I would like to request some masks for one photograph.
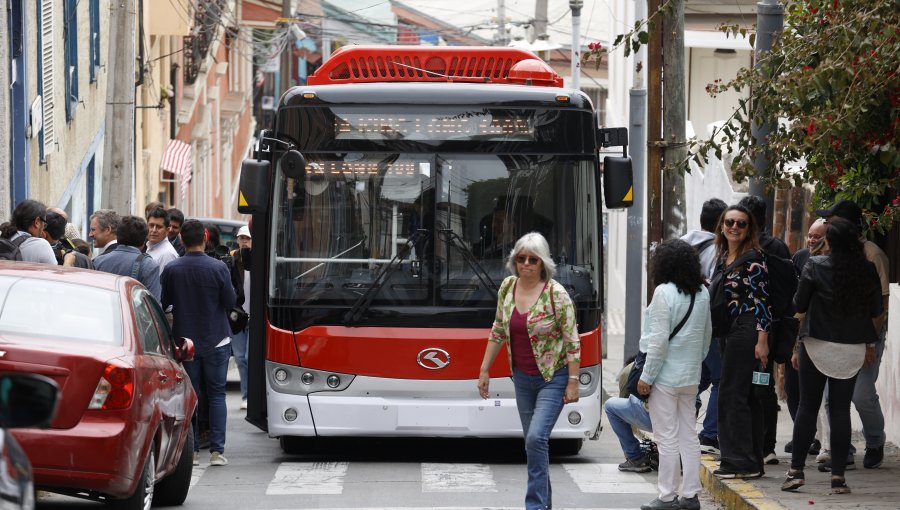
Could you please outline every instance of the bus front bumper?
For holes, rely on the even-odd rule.
[[[446,437],[523,437],[511,378],[493,378],[490,385],[492,397],[486,400],[477,397],[476,380],[404,380],[355,376],[349,385],[339,391],[320,391],[301,394],[281,386],[267,377],[268,432],[271,437],[296,436]],[[601,411],[600,384],[592,384],[585,388],[578,402],[564,406],[551,435],[553,439],[588,439],[594,437],[599,429]],[[599,382],[599,365],[596,378]]]

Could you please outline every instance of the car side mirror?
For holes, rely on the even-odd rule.
[[[184,337],[174,338],[173,346],[174,344],[174,359],[180,363],[193,361],[195,354],[195,349],[193,341],[191,339]]]
[[[56,383],[50,378],[35,374],[7,374],[0,377],[0,425],[4,428],[26,428],[30,427],[43,428],[50,426],[57,409],[59,391]]]

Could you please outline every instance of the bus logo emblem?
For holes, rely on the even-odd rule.
[[[437,370],[446,367],[450,362],[450,356],[448,352],[442,349],[436,348],[428,348],[419,352],[417,358],[417,363],[424,368],[431,370]]]

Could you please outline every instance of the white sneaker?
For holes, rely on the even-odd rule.
[[[775,465],[779,463],[779,460],[774,452],[773,452],[771,453],[770,453],[764,457],[763,462],[768,465]]]
[[[199,466],[200,464],[200,456],[199,452],[193,452],[193,465],[195,466]]]
[[[247,400],[245,399],[241,401],[240,408],[242,410],[246,410],[247,408]]]
[[[823,449],[816,457],[816,462],[819,463],[823,463],[827,462],[831,460],[831,457],[830,450],[827,450]]]
[[[210,456],[210,466],[224,466],[228,464],[228,460],[224,456],[222,453],[216,452],[212,452]]]

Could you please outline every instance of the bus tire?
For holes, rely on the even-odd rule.
[[[550,452],[552,455],[563,456],[573,456],[579,454],[585,439],[577,438],[575,439],[555,439],[550,441]]]
[[[314,437],[288,436],[280,436],[279,439],[280,447],[285,454],[298,454],[309,453],[312,449],[314,445]]]

